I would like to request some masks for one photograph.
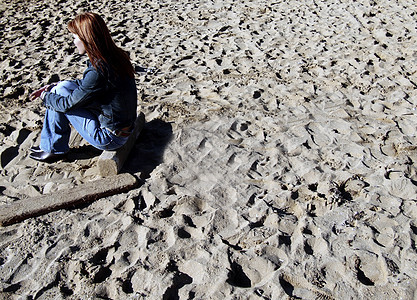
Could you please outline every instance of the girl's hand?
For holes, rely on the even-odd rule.
[[[45,86],[44,86],[41,88],[37,90],[31,94],[30,95],[30,100],[33,100],[41,96],[42,92],[46,91],[50,91],[56,84],[50,84]]]

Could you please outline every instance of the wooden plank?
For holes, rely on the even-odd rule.
[[[136,177],[127,173],[117,175],[89,182],[73,188],[59,191],[54,193],[20,200],[4,206],[0,208],[0,226],[10,225],[28,218],[45,214],[59,209],[73,207],[77,205],[91,202],[103,197],[125,192],[136,187],[138,184]]]
[[[99,174],[103,177],[114,175],[118,174],[127,158],[138,137],[144,126],[145,121],[145,117],[143,113],[140,113],[135,122],[134,129],[125,145],[119,149],[115,151],[103,151],[98,160],[97,165],[98,163]]]

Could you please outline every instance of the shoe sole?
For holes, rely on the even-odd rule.
[[[57,155],[52,156],[45,159],[40,158],[32,155],[31,153],[29,156],[30,158],[40,162],[51,163],[52,163],[65,159],[67,156],[67,154],[63,154]],[[36,152],[32,153],[35,154]]]

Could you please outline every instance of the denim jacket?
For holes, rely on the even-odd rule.
[[[137,102],[137,92],[134,78],[126,77],[125,78],[115,77],[110,68],[106,67],[98,69],[94,68],[88,60],[87,68],[84,72],[82,80],[75,80],[79,88],[73,91],[71,95],[66,97],[53,93],[46,93],[43,100],[46,108],[65,113],[73,108],[85,108],[95,112],[102,127],[112,130],[118,130],[129,126],[133,124],[136,118]]]

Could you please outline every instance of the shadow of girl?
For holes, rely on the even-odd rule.
[[[173,135],[171,124],[161,120],[155,119],[145,124],[143,129],[129,155],[121,171],[122,172],[134,173],[141,172],[141,179],[145,179],[149,178],[150,174],[162,161],[163,155],[166,148]]]

